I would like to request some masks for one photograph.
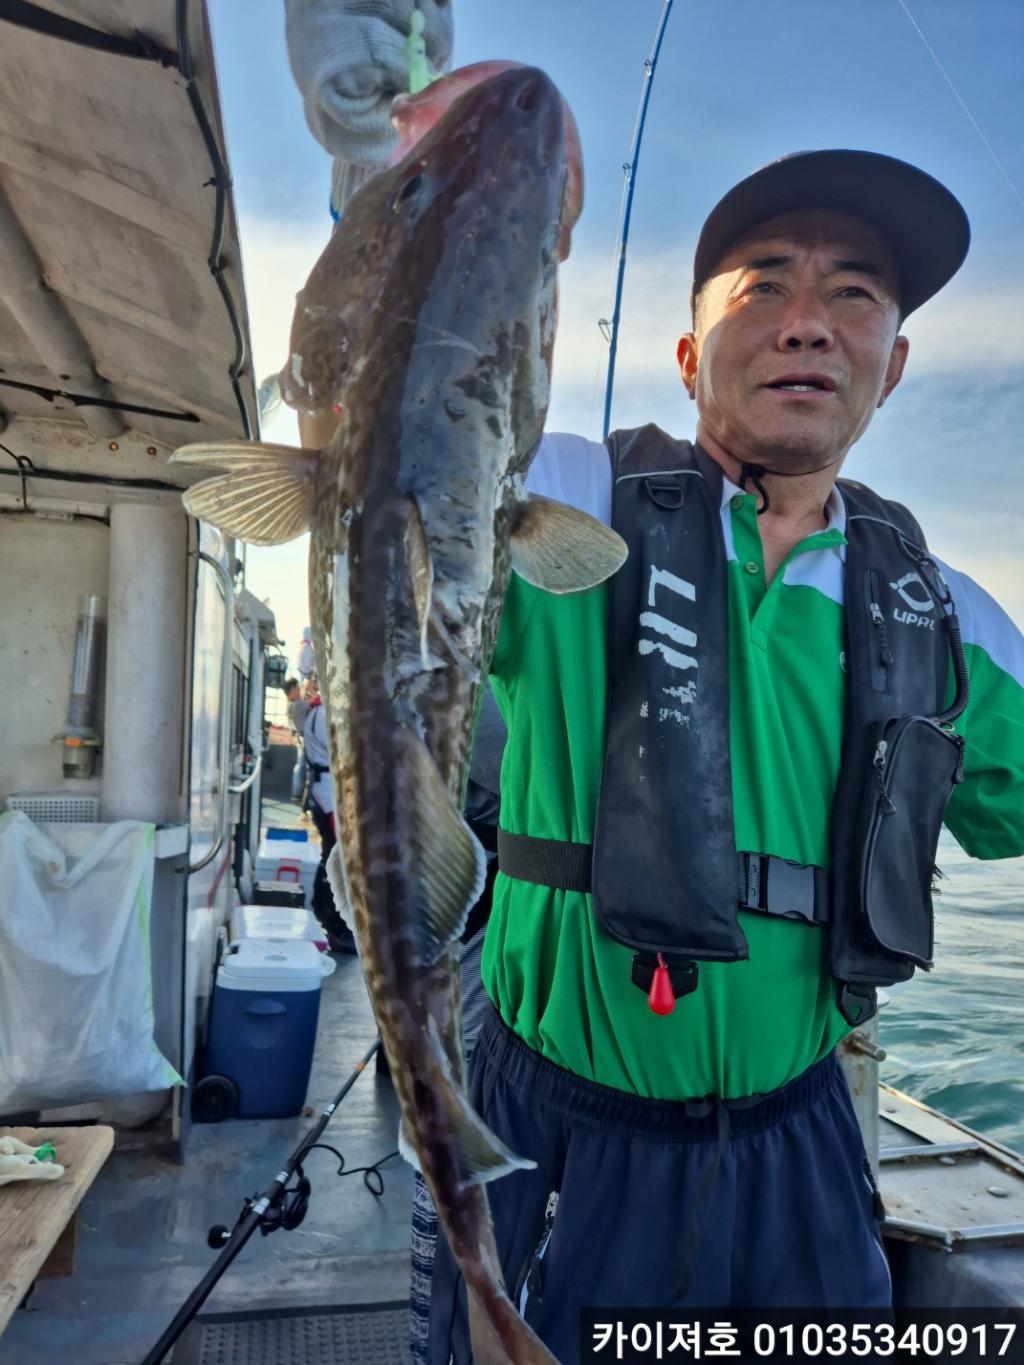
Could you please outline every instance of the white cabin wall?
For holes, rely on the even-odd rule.
[[[0,801],[15,792],[50,791],[99,792],[100,780],[65,780],[62,771],[62,748],[52,737],[63,731],[69,697],[77,624],[78,598],[85,593],[108,595],[110,529],[97,520],[58,521],[26,515],[0,513],[0,694],[4,719],[0,729]]]

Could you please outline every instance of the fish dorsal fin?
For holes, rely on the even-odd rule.
[[[516,1156],[488,1127],[473,1108],[463,1088],[457,1083],[433,1017],[426,1021],[430,1044],[443,1077],[442,1092],[454,1133],[461,1182],[466,1185],[485,1183],[517,1170],[534,1169],[537,1162]]]
[[[625,542],[613,529],[588,514],[559,501],[531,493],[524,505],[513,531],[511,542],[511,565],[519,575],[534,586],[556,594],[563,594],[590,588],[610,577],[624,562],[628,552]]]
[[[199,482],[183,494],[184,505],[191,514],[213,525],[226,534],[255,545],[277,545],[293,539],[309,529],[313,511],[318,451],[256,442],[227,442],[218,444],[195,444],[181,448],[171,457],[172,463],[204,465],[228,471],[224,474]]]
[[[486,880],[486,855],[455,805],[424,742],[410,730],[401,726],[395,737],[399,765],[408,765],[406,788],[409,795],[408,826],[410,845],[408,852],[410,881],[414,905],[415,927],[423,964],[433,964],[447,946],[461,935],[471,910],[481,894]]]

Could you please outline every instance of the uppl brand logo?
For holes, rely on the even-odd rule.
[[[910,610],[902,610],[896,606],[893,611],[893,618],[900,623],[935,630],[935,618],[925,614],[935,611],[935,603],[929,593],[926,584],[916,572],[910,571],[896,582],[891,582],[889,586],[897,592]]]

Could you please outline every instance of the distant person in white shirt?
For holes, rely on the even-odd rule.
[[[303,681],[308,681],[315,671],[315,659],[311,636],[311,626],[306,626],[303,632],[303,639],[299,652],[297,663],[297,670]]]
[[[335,807],[331,778],[326,724],[321,699],[317,694],[310,703],[304,726],[303,735],[311,798],[309,808],[321,840],[321,858],[313,889],[313,910],[326,933],[332,951],[353,955],[357,952],[354,937],[336,905],[326,873],[326,861],[336,842],[334,811]]]
[[[292,772],[290,793],[292,801],[301,803],[306,779],[306,764],[303,735],[305,721],[310,705],[309,700],[303,697],[299,682],[295,677],[287,679],[283,687],[288,703],[288,720],[296,743],[296,757]]]

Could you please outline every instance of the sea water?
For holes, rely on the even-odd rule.
[[[1024,1152],[1024,858],[983,862],[969,858],[944,830],[936,859],[943,874],[935,902],[936,917],[934,969],[890,989],[891,1003],[880,1012],[880,1040],[888,1055],[881,1067],[880,1079],[1019,1152]]]

